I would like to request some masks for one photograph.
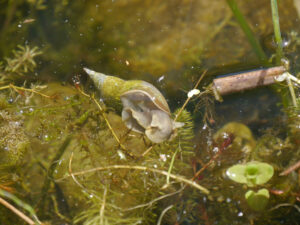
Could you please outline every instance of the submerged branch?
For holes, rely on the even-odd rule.
[[[299,168],[300,168],[300,161],[298,161],[298,162],[288,168],[279,174],[281,176],[285,176],[289,174]]]
[[[265,69],[261,69],[252,71],[243,72],[231,76],[227,76],[219,78],[213,80],[213,86],[212,88],[216,90],[217,93],[221,95],[225,95],[246,90],[252,89],[257,87],[264,86],[276,83],[276,76],[278,76],[282,74],[286,71],[285,67],[281,66],[277,66],[279,67],[273,67]]]

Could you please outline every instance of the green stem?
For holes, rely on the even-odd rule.
[[[174,165],[175,158],[178,152],[179,148],[177,148],[172,157],[170,165],[168,170],[167,179],[166,183],[169,184],[170,176],[172,169]]]
[[[0,195],[13,201],[14,203],[28,212],[34,220],[35,224],[36,224],[40,225],[41,223],[35,213],[34,209],[28,204],[24,202],[14,195],[4,190],[0,189]]]
[[[45,201],[48,195],[48,190],[50,187],[51,182],[53,182],[53,175],[55,171],[56,167],[58,163],[57,163],[60,159],[69,145],[72,139],[72,135],[70,135],[66,137],[63,143],[58,150],[55,156],[52,160],[48,169],[46,178],[45,178],[42,190],[42,195],[39,203],[38,204],[38,208],[39,208],[43,211],[44,209]]]
[[[253,32],[252,31],[245,18],[239,9],[235,0],[227,0],[227,2],[233,13],[238,23],[242,29],[246,36],[254,51],[258,58],[262,61],[266,61],[267,59],[267,58],[261,46],[255,37]]]
[[[281,33],[280,29],[279,18],[278,9],[277,0],[271,0],[272,18],[274,30],[275,37],[275,41],[277,46],[276,54],[276,58],[277,64],[280,64],[281,58],[283,57],[282,42]]]
[[[287,74],[287,78],[286,78],[288,85],[292,100],[294,108],[295,107],[297,107],[297,103],[296,96],[293,86],[293,85],[290,78],[290,74],[288,72]]]

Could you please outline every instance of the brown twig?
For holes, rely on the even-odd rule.
[[[150,146],[147,150],[143,152],[141,156],[143,157],[147,154],[152,150],[153,146]]]
[[[275,77],[282,74],[286,71],[285,67],[281,66],[277,66],[279,67],[273,67],[265,69],[261,69],[253,71],[247,72],[243,72],[235,75],[218,78],[213,80],[213,88],[217,93],[221,95],[225,95],[246,90],[262,86],[273,84],[276,82]]]
[[[299,168],[300,168],[300,161],[298,161],[298,162],[288,168],[279,174],[280,176],[284,176],[289,174]]]
[[[4,199],[0,197],[0,203],[9,209],[22,219],[26,222],[31,225],[35,225],[35,222],[23,213],[17,209],[12,205],[6,201]]]

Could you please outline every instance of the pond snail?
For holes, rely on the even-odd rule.
[[[168,105],[164,97],[156,87],[147,82],[139,80],[129,80],[127,81],[114,76],[111,76],[96,72],[86,68],[83,68],[93,81],[95,85],[100,91],[102,96],[107,104],[113,106],[117,111],[121,111],[122,119],[127,127],[128,128],[136,132],[145,134],[152,142],[157,143],[172,139],[175,134],[175,129],[181,127],[185,124],[179,122],[175,122],[171,117],[171,113]]]

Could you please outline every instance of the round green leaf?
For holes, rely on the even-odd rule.
[[[226,172],[227,176],[234,181],[240,183],[244,183],[248,185],[250,187],[252,187],[256,185],[260,185],[266,183],[273,176],[274,172],[274,170],[272,166],[266,163],[265,163],[254,161],[245,164],[241,164],[235,165],[229,168]]]
[[[266,206],[268,202],[269,198],[269,191],[266,189],[261,189],[257,192],[255,192],[251,190],[248,191],[245,195],[246,200],[250,208],[256,211],[262,211]]]
[[[226,171],[226,175],[232,180],[238,183],[247,183],[247,179],[245,175],[245,171],[246,169],[245,165],[239,164],[231,167]]]

